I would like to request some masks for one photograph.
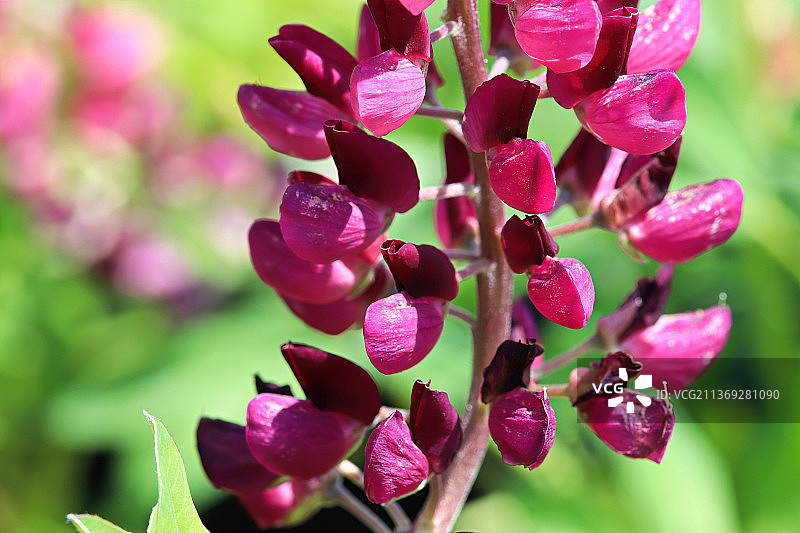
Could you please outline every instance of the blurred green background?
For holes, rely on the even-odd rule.
[[[192,491],[201,512],[225,497],[205,480],[194,446],[194,430],[201,415],[243,422],[255,372],[276,383],[292,381],[277,348],[288,340],[315,345],[368,366],[360,331],[332,337],[311,331],[295,318],[247,266],[245,234],[231,241],[239,261],[205,261],[200,277],[224,294],[209,311],[179,321],[166,304],[127,296],[79,262],[46,243],[28,211],[10,191],[0,193],[0,531],[31,533],[69,531],[63,516],[70,512],[95,512],[132,531],[143,531],[156,495],[151,434],[141,409],[161,418],[182,450]],[[800,339],[800,5],[792,0],[704,1],[702,30],[695,51],[680,74],[687,91],[688,120],[674,188],[727,176],[741,181],[746,195],[741,225],[729,242],[677,268],[667,313],[715,306],[720,292],[726,292],[735,322],[723,357],[753,358],[749,370],[762,384],[800,385],[800,376],[779,376],[758,358],[799,357]],[[545,464],[533,472],[503,465],[493,445],[458,528],[486,532],[524,531],[797,532],[800,514],[800,424],[677,424],[662,465],[617,456],[580,425],[567,403],[553,402],[559,419],[555,444]],[[237,85],[253,81],[281,88],[301,88],[298,78],[266,43],[282,24],[302,21],[354,50],[359,0],[278,1],[274,0],[156,0],[137,2],[151,11],[164,27],[166,59],[157,73],[181,95],[187,129],[231,134],[266,155],[269,150],[242,122],[235,100]],[[654,272],[656,264],[637,265],[618,249],[613,235],[595,231],[561,238],[562,254],[582,259],[592,273],[597,292],[594,319],[612,310],[639,276]],[[457,407],[463,404],[469,371],[469,335],[461,323],[449,321],[438,347],[414,370],[390,377],[378,376],[385,399],[406,408],[412,382],[419,377],[448,392]],[[444,174],[439,146],[443,128],[433,119],[415,118],[390,137],[414,156],[424,185],[439,184]],[[549,142],[556,158],[579,129],[574,114],[541,100],[533,115],[531,137]],[[436,244],[430,205],[397,217],[390,234],[395,238]],[[434,46],[437,64],[447,82],[439,94],[446,106],[464,106],[450,46],[442,41]],[[176,209],[166,222],[184,231],[193,255],[204,256],[207,243],[190,230],[204,216],[201,209]],[[544,325],[541,340],[551,356],[584,339],[589,333]],[[333,174],[331,162],[312,163],[269,155],[288,169],[320,169]],[[446,2],[439,0],[427,12],[431,27]],[[457,304],[471,308],[471,290],[462,290]],[[274,203],[264,202],[261,216],[274,215]],[[565,209],[554,221],[571,219]]]

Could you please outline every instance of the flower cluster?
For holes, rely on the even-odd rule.
[[[430,482],[437,485],[417,522],[442,532],[451,526],[482,461],[485,438],[492,437],[505,463],[533,468],[542,464],[556,439],[556,418],[550,399],[565,396],[602,441],[619,454],[661,462],[675,420],[669,402],[641,394],[636,409],[617,409],[608,402],[608,384],[621,391],[622,400],[635,397],[626,384],[644,369],[639,359],[656,361],[643,370],[677,390],[688,386],[724,347],[731,324],[730,311],[722,305],[703,311],[662,316],[674,267],[726,241],[738,226],[742,203],[741,186],[727,179],[670,191],[686,121],[685,89],[675,73],[689,57],[700,27],[700,0],[661,0],[640,13],[637,0],[494,0],[491,11],[492,71],[486,76],[476,11],[462,2],[449,2],[445,25],[430,32],[424,13],[431,1],[369,0],[360,15],[357,57],[315,30],[299,25],[284,26],[269,42],[303,79],[304,93],[251,85],[240,87],[239,102],[245,121],[277,151],[309,159],[332,157],[339,179],[303,171],[291,172],[280,207],[280,220],[257,220],[250,229],[251,257],[258,276],[281,295],[292,311],[310,326],[335,335],[353,326],[362,328],[366,355],[379,373],[409,372],[434,349],[449,314],[465,320],[475,339],[473,378],[463,422],[446,394],[418,379],[414,385],[408,412],[392,408],[380,409],[374,384],[364,373],[344,391],[341,378],[328,368],[334,355],[288,344],[283,350],[308,397],[307,401],[265,392],[252,401],[247,411],[246,459],[292,481],[338,477],[337,470],[361,483],[370,501],[385,505],[399,529],[408,521],[392,503]],[[596,321],[596,332],[581,345],[557,357],[545,357],[536,322],[544,319],[574,330],[588,326],[593,312],[596,287],[586,266],[577,258],[561,256],[556,238],[591,227],[615,232],[624,251],[640,260],[642,253],[664,264],[654,277],[641,278],[616,310]],[[446,173],[443,186],[421,189],[416,164],[402,148],[382,138],[415,115],[438,118],[448,130],[443,139]],[[528,136],[536,102],[546,97],[575,112],[581,130],[556,164],[547,143]],[[450,34],[466,90],[463,110],[442,108],[435,93],[441,81],[433,66],[433,43]],[[434,225],[445,249],[387,237],[393,218],[427,199],[436,199]],[[589,368],[574,369],[567,383],[545,385],[541,378],[594,350],[609,353]],[[452,305],[463,280],[477,275],[477,317]],[[342,462],[376,418],[366,443],[363,479]],[[552,213],[569,204],[581,218],[559,226],[548,225]],[[512,274],[527,276],[527,296],[512,306]],[[214,483],[240,496],[243,492],[206,468]],[[504,73],[509,69],[521,76],[536,69],[536,77],[518,79]],[[348,411],[360,396],[363,417]],[[326,373],[325,401],[316,395]],[[334,389],[345,406],[330,403]],[[505,215],[506,206],[521,214]]]

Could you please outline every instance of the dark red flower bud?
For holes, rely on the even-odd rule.
[[[428,476],[429,472],[428,460],[413,441],[408,427],[403,420],[403,415],[397,410],[392,415],[380,423],[370,435],[365,448],[364,489],[369,501],[380,504],[410,493],[417,489]]]
[[[439,298],[450,301],[458,295],[458,281],[454,267],[448,257],[435,247],[428,245],[417,245],[397,240],[386,240],[381,247],[381,252],[395,280],[398,291],[405,291],[413,297],[423,297],[427,296]]]
[[[368,0],[368,5],[377,26],[380,37],[381,47],[384,51],[394,48],[401,55],[412,58],[418,58],[429,62],[432,58],[432,48],[430,40],[430,33],[425,15],[421,12],[415,15],[410,12],[400,0]]]
[[[534,265],[541,265],[546,256],[555,256],[558,252],[558,245],[552,238],[539,217],[535,215],[522,220],[516,215],[512,215],[503,227],[501,234],[502,245],[506,259],[512,271],[516,273],[523,273],[530,267]]]
[[[555,175],[557,186],[568,191],[572,194],[572,204],[578,214],[585,215],[590,209],[590,202],[609,158],[611,147],[603,143],[586,130],[581,129],[555,167]]]
[[[450,403],[448,395],[444,392],[431,389],[429,381],[427,384],[417,379],[412,389],[409,420],[408,422],[413,440],[428,459],[431,470],[436,473],[442,473],[447,468],[461,445],[462,437],[462,430],[458,414],[454,406]]]
[[[281,26],[279,34],[269,39],[269,43],[276,51],[299,75],[309,93],[323,98],[352,116],[350,104],[350,76],[357,63],[356,59],[335,41],[307,26],[295,24]]]
[[[357,59],[360,62],[382,53],[379,32],[368,6],[366,4],[362,6],[359,21],[359,27],[357,41]]]
[[[338,356],[307,345],[287,343],[281,347],[281,352],[310,401],[320,410],[348,415],[366,425],[370,424],[380,409],[379,391],[374,381],[364,369],[348,360]]]
[[[325,123],[325,136],[330,147],[330,151],[339,173],[339,183],[346,186],[357,196],[368,199],[389,207],[396,212],[403,213],[409,210],[418,202],[420,186],[416,168],[412,159],[403,149],[389,141],[371,136],[346,121],[330,121]]]
[[[452,249],[461,246],[468,248],[472,241],[478,235],[478,223],[474,205],[472,200],[464,195],[459,197],[437,200],[434,213],[436,230],[445,248]],[[445,133],[444,138],[444,150],[446,166],[446,173],[445,184],[460,183],[473,183],[474,179],[470,166],[469,153],[463,143],[450,133]]]
[[[536,357],[542,354],[544,350],[540,344],[534,342],[526,343],[506,340],[499,346],[493,359],[483,372],[483,381],[481,389],[481,400],[487,404],[493,402],[498,396],[511,391],[518,387],[524,386],[524,374]]]
[[[511,465],[521,465],[533,470],[543,462],[554,442],[556,420],[554,412],[550,405],[549,397],[544,392],[533,392],[520,387],[500,397],[491,408],[488,422],[490,434],[500,450],[504,462]]]
[[[278,385],[274,383],[265,381],[258,375],[254,375],[255,387],[257,394],[264,393],[280,394],[290,396],[294,396],[289,385]]]
[[[592,59],[587,65],[578,70],[565,73],[558,73],[552,70],[547,70],[547,86],[552,96],[559,105],[569,109],[594,92],[611,87],[620,75],[625,73],[626,61],[638,20],[638,10],[624,7],[603,14],[602,27]]]
[[[203,417],[199,422],[196,433],[198,451],[203,468],[212,484],[216,487],[231,492],[259,492],[264,490],[277,480],[280,476],[264,468],[252,455],[247,445],[245,434],[245,427],[225,421]]]
[[[549,146],[543,141],[515,138],[501,147],[490,163],[488,171],[491,188],[503,202],[512,207],[526,213],[536,214],[548,212],[554,207],[557,192],[553,164]]]
[[[467,103],[462,124],[465,140],[473,152],[479,153],[505,144],[516,138],[526,139],[528,127],[540,90],[538,86],[528,81],[517,80],[503,73],[485,82],[477,88]]]
[[[665,197],[677,164],[682,139],[680,136],[670,147],[649,157],[643,164],[638,156],[630,156],[626,162],[633,161],[641,165],[634,175],[627,177],[623,185],[613,193],[608,195],[601,200],[599,208],[604,220],[604,224],[610,229],[615,231],[625,226],[632,220],[641,215],[651,208],[659,204]]]
[[[336,182],[327,177],[314,172],[295,170],[289,173],[287,180],[289,184],[302,183],[309,183],[319,185],[337,185]]]

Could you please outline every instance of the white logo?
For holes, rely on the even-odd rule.
[[[646,389],[652,387],[652,375],[639,375],[634,382],[634,389]],[[608,407],[613,408],[618,406],[623,402],[624,398],[621,394],[620,396],[615,396],[608,399]],[[643,406],[647,407],[652,403],[652,399],[648,396],[644,395],[636,394],[636,398]],[[626,368],[619,368],[619,377],[624,381],[629,381],[628,373]],[[626,413],[634,413],[634,402],[629,400],[626,404]]]

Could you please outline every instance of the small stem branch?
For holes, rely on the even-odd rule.
[[[326,494],[330,500],[334,501],[364,524],[369,529],[374,533],[392,533],[391,529],[376,515],[364,504],[344,487],[340,481],[331,485]]]
[[[466,142],[463,136],[460,120],[449,119],[445,118],[440,118],[440,120],[447,130],[454,136],[459,139],[462,144],[466,145]],[[425,97],[425,100],[434,107],[442,107],[435,93],[435,87],[428,85]]]
[[[405,512],[395,500],[383,505],[386,511],[396,526],[396,529],[400,532],[410,531],[411,521]],[[363,490],[364,484],[363,473],[360,468],[348,460],[344,460],[337,466],[337,470],[347,479]]]
[[[494,265],[494,262],[486,258],[479,258],[479,259],[456,272],[457,277],[459,282],[469,278],[470,277],[486,271]]]
[[[460,24],[454,21],[449,21],[432,31],[430,34],[431,44],[445,38],[448,36],[458,32],[461,28]]]
[[[543,385],[534,385],[529,389],[536,392],[546,392],[547,395],[551,397],[569,397],[567,392],[568,388],[568,383],[561,383],[563,384]]]
[[[474,252],[469,250],[455,249],[448,249],[443,251],[451,260],[456,261],[474,261],[480,258],[478,254]]]
[[[593,213],[567,223],[548,229],[549,232],[552,237],[556,237],[578,232],[595,227],[597,225],[595,216]]]
[[[419,200],[434,200],[464,196],[473,196],[478,192],[476,186],[470,183],[454,183],[436,187],[428,187],[420,189]]]
[[[497,53],[496,59],[489,72],[488,77],[490,79],[495,77],[506,72],[510,66],[510,58],[507,52],[503,51]]]
[[[448,314],[465,322],[470,328],[474,328],[478,325],[474,315],[468,311],[462,308],[455,306],[451,305],[448,309]]]
[[[580,344],[550,360],[546,360],[542,365],[536,368],[531,370],[531,383],[536,383],[540,378],[561,368],[573,361],[595,350],[601,349],[601,343],[596,333],[584,341]]]
[[[544,87],[543,89],[542,87],[537,97],[537,99],[542,99],[551,98],[552,96],[548,88]]]
[[[533,78],[532,77],[529,81],[534,84],[540,87],[546,83],[546,75],[547,71],[545,69],[543,72]]]
[[[429,105],[419,107],[415,113],[415,115],[442,119],[446,119],[460,121],[463,119],[463,112],[459,110]]]

